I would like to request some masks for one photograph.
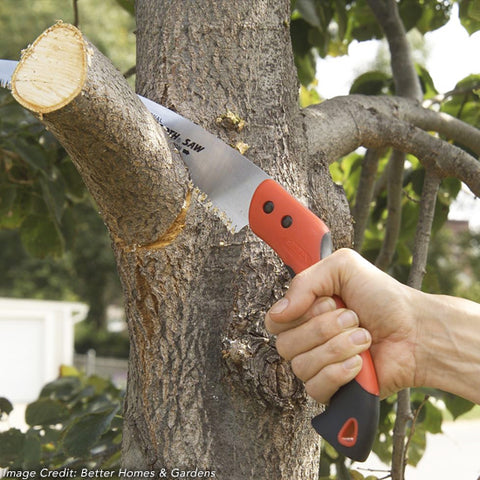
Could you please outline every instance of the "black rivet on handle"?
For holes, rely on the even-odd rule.
[[[288,215],[287,215],[283,217],[281,221],[281,224],[283,228],[288,228],[292,225],[293,221],[292,217]]]
[[[274,203],[271,201],[267,201],[263,206],[263,211],[267,214],[269,214],[273,212],[274,208]]]

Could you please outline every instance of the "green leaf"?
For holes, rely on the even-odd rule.
[[[19,228],[22,222],[31,211],[33,201],[31,189],[25,186],[20,186],[15,186],[15,195],[14,202],[10,204],[10,209],[6,204],[6,211],[2,214],[0,214],[0,228],[14,229]],[[9,204],[11,200],[10,195],[13,195],[13,192],[5,192],[6,198],[4,196],[4,201]],[[8,190],[10,186],[3,184],[0,187],[0,191]]]
[[[364,41],[374,39],[379,39],[383,37],[383,33],[373,13],[365,1],[356,1],[350,10],[349,27],[352,38],[360,41]]]
[[[81,389],[81,382],[79,377],[75,376],[68,376],[59,378],[45,385],[41,391],[40,398],[47,398],[58,399],[64,401],[68,401],[75,397]]]
[[[11,429],[5,432],[0,432],[0,467],[16,466],[20,466],[21,462],[21,457],[25,441],[25,437],[19,429]]]
[[[399,238],[406,241],[414,237],[416,230],[418,222],[419,210],[419,205],[410,201],[405,201],[402,207],[401,224],[401,228]]]
[[[479,0],[460,0],[459,3],[460,4],[459,13],[460,20],[462,24],[468,32],[471,35],[480,29],[480,20],[478,17],[479,5]]]
[[[346,3],[341,0],[335,0],[335,8],[336,18],[339,30],[338,34],[341,41],[344,39],[347,31],[348,25],[348,16],[346,8]]]
[[[61,234],[64,242],[65,249],[68,251],[72,251],[75,245],[75,241],[77,237],[77,216],[74,210],[70,208],[65,210],[62,217],[62,221],[60,227]]]
[[[65,365],[61,365],[60,368],[60,377],[80,377],[81,375],[80,371],[76,368],[73,366]]]
[[[66,191],[67,197],[75,201],[79,201],[83,199],[86,193],[86,189],[82,179],[76,168],[70,160],[68,160],[61,163],[58,167],[58,169],[62,176],[64,180]]]
[[[42,398],[28,405],[25,414],[26,423],[31,426],[47,426],[60,424],[71,415],[66,406],[57,400],[46,398]]]
[[[423,6],[419,7],[422,8],[422,14],[414,26],[423,34],[440,28],[446,24],[450,20],[451,12],[452,2],[447,2],[435,0],[424,0]],[[412,0],[416,2],[419,0]]]
[[[302,57],[296,56],[295,58],[295,62],[299,79],[302,85],[308,86],[312,83],[315,77],[315,70],[316,68],[315,63],[315,59],[312,53],[310,52]]]
[[[58,257],[62,255],[64,250],[64,241],[56,223],[50,217],[35,215],[29,215],[22,223],[20,229],[20,237],[23,245],[28,253],[39,258],[43,258],[47,256]]]
[[[0,420],[4,415],[8,416],[11,412],[13,410],[13,406],[10,401],[6,398],[4,397],[0,397]]]
[[[349,472],[351,479],[352,480],[364,480],[365,478],[361,473],[356,470],[350,470]]]
[[[23,448],[22,461],[22,468],[26,470],[32,469],[41,465],[41,444],[39,436],[38,431],[33,430],[29,430],[26,435],[24,444]]]
[[[439,94],[436,89],[432,78],[427,69],[420,65],[416,63],[415,67],[420,80],[421,85],[424,96],[426,99],[434,97]]]
[[[43,198],[50,214],[56,221],[59,225],[61,221],[65,205],[65,187],[63,179],[61,176],[57,176],[54,180],[40,177],[39,181],[43,195]]]
[[[446,407],[453,417],[455,419],[471,410],[475,405],[474,403],[452,394],[445,394],[444,400]]]
[[[135,15],[135,0],[116,0],[119,5],[125,10],[133,16]]]
[[[421,19],[423,12],[423,8],[419,4],[417,0],[402,0],[399,5],[399,12],[401,17],[404,24],[405,29],[407,32],[416,26],[418,21]]]
[[[470,2],[468,10],[468,14],[470,18],[475,20],[480,21],[480,0],[474,0]]]
[[[0,192],[0,216],[4,216],[10,213],[14,207],[14,203],[16,198],[17,190],[16,186],[11,184],[5,184],[1,185]]]
[[[317,13],[316,5],[314,0],[297,0],[295,7],[306,21],[311,25],[315,27],[321,27],[322,25],[320,18]]]
[[[26,140],[21,138],[17,138],[15,144],[14,148],[15,152],[19,154],[24,161],[32,170],[34,172],[41,170],[48,173],[50,167],[47,154],[45,150],[38,144],[29,144]]]
[[[293,49],[296,55],[297,56],[302,57],[306,55],[311,50],[312,46],[309,41],[309,34],[310,26],[304,19],[301,18],[294,20],[293,19],[290,25],[290,34],[292,42]]]
[[[67,429],[63,441],[63,448],[68,455],[79,456],[88,455],[90,451],[95,445],[100,438],[109,428],[112,420],[118,408],[114,408],[103,411],[92,413],[76,418],[72,424]]]
[[[383,93],[387,93],[393,84],[392,79],[389,75],[379,71],[371,71],[357,77],[353,83],[350,90],[350,94],[378,95]]]
[[[302,84],[300,88],[299,100],[300,106],[303,108],[307,107],[307,106],[320,103],[321,99],[318,93],[315,89],[314,84],[307,88]]]
[[[442,411],[437,407],[429,401],[427,401],[422,408],[419,417],[419,423],[421,423],[421,428],[422,428],[430,433],[435,434],[442,433],[442,426],[443,418]],[[415,408],[415,402],[412,407]]]
[[[41,433],[42,431],[41,442],[43,444],[50,444],[57,445],[60,439],[62,432],[62,431],[56,428],[52,428],[46,427],[41,429]]]
[[[423,456],[425,452],[426,446],[426,434],[424,430],[417,428],[412,438],[408,452],[408,464],[411,465],[416,466]]]

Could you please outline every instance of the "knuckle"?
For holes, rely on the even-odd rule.
[[[338,388],[330,384],[326,383],[322,377],[317,376],[309,381],[305,382],[304,386],[307,394],[318,402],[323,404],[327,404],[332,395],[335,393]]]
[[[335,255],[342,259],[346,261],[352,261],[356,259],[357,257],[357,252],[351,249],[347,248],[341,248],[334,252]]]
[[[292,370],[297,377],[304,381],[308,379],[305,376],[305,364],[304,359],[302,355],[298,355],[291,360],[291,364]]]
[[[335,337],[326,343],[326,351],[329,356],[332,360],[337,359],[343,356],[345,350],[341,342],[342,338]]]
[[[323,391],[318,386],[315,382],[308,382],[308,380],[305,384],[305,391],[308,395],[321,403],[325,403],[325,399],[323,396]]]
[[[308,277],[305,271],[303,271],[295,275],[295,277],[291,280],[290,285],[288,289],[289,291],[304,290],[307,286],[308,288],[309,282]]]
[[[336,365],[333,364],[328,366],[323,369],[323,375],[326,383],[330,385],[334,385],[336,390],[340,385],[342,380],[340,377],[340,373]]]
[[[276,339],[276,348],[279,355],[283,358],[287,360],[290,360],[289,347],[289,343],[285,335],[281,334],[279,334]]]
[[[327,330],[328,330],[327,326],[323,320],[319,317],[315,317],[315,318],[311,320],[311,334],[315,339],[318,344],[323,344],[326,339],[327,335]]]

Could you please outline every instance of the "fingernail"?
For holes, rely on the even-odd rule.
[[[278,314],[284,311],[288,305],[289,304],[289,300],[287,298],[283,298],[277,302],[271,307],[270,312],[272,314]]]
[[[353,332],[350,336],[350,338],[351,342],[355,345],[362,345],[368,343],[370,340],[370,335],[367,330],[362,329],[358,329]]]
[[[353,327],[358,325],[358,317],[355,312],[354,312],[350,310],[346,310],[340,314],[337,320],[339,325],[342,329],[345,329]]]
[[[352,370],[357,369],[361,361],[361,359],[359,355],[355,355],[355,356],[348,359],[343,362],[343,367],[348,370]]]

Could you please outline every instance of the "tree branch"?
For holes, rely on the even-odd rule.
[[[480,88],[480,83],[476,82],[475,84],[466,85],[455,88],[445,93],[439,94],[432,98],[426,99],[423,103],[424,107],[428,108],[436,104],[440,104],[444,102],[448,99],[454,96],[459,95],[463,95],[467,96]]]
[[[361,174],[355,200],[355,204],[352,210],[352,215],[355,221],[354,230],[354,247],[356,251],[360,251],[362,245],[367,224],[370,207],[374,193],[375,179],[380,155],[380,151],[376,149],[368,149],[363,158]]]
[[[71,25],[58,23],[42,34],[24,54],[12,80],[12,93],[19,103],[39,116],[40,120],[51,130],[67,150],[95,200],[114,239],[131,247],[148,245],[159,241],[166,232],[171,233],[171,227],[182,212],[188,189],[188,177],[182,161],[173,157],[163,132],[121,75],[106,58]]]
[[[452,117],[423,109],[414,102],[396,97],[374,97],[358,95],[337,97],[307,108],[303,110],[304,125],[309,141],[309,150],[312,154],[323,153],[330,163],[362,146],[372,148],[392,147],[398,150],[415,155],[424,166],[433,169],[440,178],[453,176],[466,183],[475,195],[480,196],[480,163],[472,156],[463,150],[424,131],[421,126],[431,129],[436,125],[450,140],[457,140],[460,131],[465,145],[475,151],[480,148],[480,131]],[[455,128],[450,129],[453,124]]]
[[[387,38],[391,55],[391,63],[396,95],[420,101],[423,96],[421,86],[415,68],[403,23],[400,17],[396,0],[366,0],[377,18]],[[392,261],[399,235],[401,222],[401,208],[403,176],[406,153],[405,149],[396,149],[392,153],[389,163],[387,188],[388,196],[388,214],[384,240],[376,262],[379,268],[386,270]],[[404,443],[406,423],[411,415],[410,398],[410,393],[408,389],[398,393],[397,416],[394,429],[394,446],[392,458],[392,480],[403,480],[405,467],[405,450]]]
[[[404,170],[405,154],[398,150],[393,150],[388,164],[387,183],[387,189],[388,193],[387,200],[387,205],[388,215],[385,228],[385,237],[381,248],[375,263],[377,267],[383,270],[387,270],[391,263],[393,258],[400,230],[401,222],[401,217],[402,183]]]
[[[392,476],[392,480],[404,480],[404,474],[406,462],[406,456],[405,445],[407,428],[408,422],[412,420],[413,416],[411,411],[410,394],[410,389],[408,388],[398,392],[397,397],[397,409],[395,422],[393,432],[393,441],[392,464],[391,468]]]
[[[404,26],[399,14],[396,0],[366,0],[375,15],[386,36],[390,50],[391,56],[391,64],[395,86],[396,95],[403,97],[420,100],[423,96],[419,80],[414,65]]]
[[[73,6],[74,18],[73,25],[78,28],[79,26],[79,13],[78,4],[78,0],[73,0]]]
[[[409,275],[408,282],[409,286],[416,289],[421,289],[423,279],[427,262],[428,253],[437,197],[440,181],[436,174],[427,169],[425,175],[420,206],[420,213],[414,243],[412,265]]]
[[[420,289],[422,284],[426,266],[432,226],[440,180],[435,174],[427,170],[424,181],[420,206],[420,212],[414,244],[412,265],[409,274],[408,285],[413,288]],[[397,406],[397,415],[394,430],[394,442],[392,460],[392,480],[403,480],[406,463],[406,436],[407,424],[413,418],[411,410],[409,388],[398,393]]]

